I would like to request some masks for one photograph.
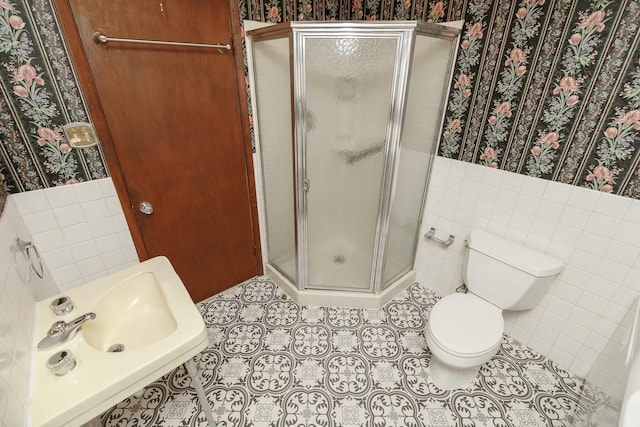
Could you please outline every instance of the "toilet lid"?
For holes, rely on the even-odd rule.
[[[429,316],[429,327],[432,336],[443,349],[463,357],[471,357],[491,351],[501,339],[504,329],[504,324],[501,309],[472,294],[456,293],[443,298],[434,305]]]

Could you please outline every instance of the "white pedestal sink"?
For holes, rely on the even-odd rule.
[[[86,313],[93,312],[97,317],[84,323],[77,334],[58,346],[42,351],[36,351],[34,358],[31,421],[32,426],[79,426],[198,354],[208,345],[208,337],[203,320],[181,281],[165,257],[157,257],[64,293],[73,301],[75,309],[63,317],[57,317],[48,306],[58,295],[37,304],[36,339],[41,340],[55,321],[67,321]],[[47,360],[62,349],[71,352],[77,360],[77,366],[67,375],[57,377],[45,367]],[[107,351],[111,348],[123,348],[121,352]],[[201,404],[207,405],[206,399]]]

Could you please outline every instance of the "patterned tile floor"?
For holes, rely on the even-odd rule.
[[[286,298],[278,287],[266,278],[256,278],[198,304],[209,331],[210,346],[195,359],[218,426],[277,426],[410,427],[417,426],[570,427],[575,417],[588,418],[589,407],[581,397],[583,382],[544,357],[505,336],[498,355],[482,366],[471,388],[445,391],[430,383],[427,368],[431,359],[422,333],[430,310],[438,297],[421,285],[414,284],[380,310],[370,310],[301,306]],[[90,423],[104,426],[206,426],[205,418],[184,367],[180,367],[145,388],[141,396],[126,399]]]

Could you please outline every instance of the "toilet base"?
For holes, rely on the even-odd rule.
[[[454,368],[449,366],[432,356],[430,360],[428,371],[430,376],[430,381],[436,385],[439,389],[448,390],[466,388],[470,388],[479,371],[479,366],[470,368]]]

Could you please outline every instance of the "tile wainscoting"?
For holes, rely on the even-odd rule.
[[[437,236],[445,238],[450,233],[457,237],[454,244],[447,249],[423,238],[419,242],[416,263],[417,280],[442,295],[451,294],[462,282],[462,268],[465,240],[472,228],[483,229],[561,259],[565,264],[564,269],[540,304],[532,310],[505,314],[505,332],[517,340],[550,358],[577,375],[587,377],[614,397],[622,396],[624,384],[611,379],[623,368],[618,360],[602,360],[602,350],[621,342],[624,334],[619,326],[640,292],[640,201],[578,187],[521,175],[465,162],[437,157],[434,164],[423,220],[423,235],[431,226],[436,228]]]
[[[10,196],[14,201],[44,260],[60,290],[68,289],[91,281],[139,262],[135,247],[111,178],[14,194]]]
[[[34,345],[33,331],[35,302],[56,294],[61,290],[76,286],[138,262],[129,231],[110,178],[68,186],[51,188],[9,195],[0,219],[0,320],[0,426],[7,427],[31,425],[28,418],[30,389],[31,355]],[[13,256],[13,247],[17,238],[34,242],[44,262],[43,279],[30,272],[25,258],[19,253]]]
[[[13,246],[17,238],[31,242],[31,237],[10,196],[0,219],[0,288],[1,292],[0,303],[0,423],[1,427],[25,426],[30,425],[27,415],[28,411],[31,363],[31,354],[33,346],[33,324],[36,297],[43,298],[59,292],[45,266],[42,279],[30,272],[25,258],[19,252],[13,257]]]

